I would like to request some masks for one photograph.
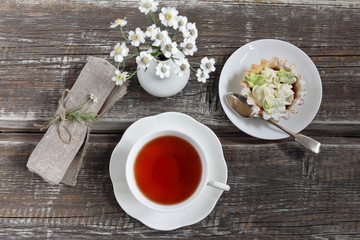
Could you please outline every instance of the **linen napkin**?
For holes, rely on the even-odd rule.
[[[46,181],[52,184],[58,184],[61,182],[67,185],[75,186],[76,184],[78,173],[81,167],[82,160],[85,154],[88,142],[90,131],[93,123],[88,124],[76,122],[65,121],[69,132],[63,130],[61,125],[59,119],[51,125],[28,159],[27,166],[30,171],[39,175]],[[68,109],[73,109],[83,104],[89,100],[90,93],[95,95],[98,101],[93,101],[86,105],[87,111],[98,115],[98,119],[104,115],[115,103],[119,99],[126,94],[127,88],[127,82],[120,86],[115,85],[115,82],[111,80],[115,73],[116,68],[105,60],[100,58],[90,57],[72,88],[70,92],[65,99],[64,102]],[[71,143],[66,143],[61,139],[60,134],[66,139],[71,139],[70,131],[73,137]],[[61,112],[61,106],[58,107],[57,114]]]

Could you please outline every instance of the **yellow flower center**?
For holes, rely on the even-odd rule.
[[[158,33],[156,36],[157,39],[159,40],[163,39],[163,34],[162,33]]]
[[[207,63],[206,66],[207,69],[211,69],[212,65],[211,63]]]
[[[122,48],[116,48],[115,53],[117,54],[121,54],[122,52]]]
[[[190,31],[191,36],[194,36],[195,34],[195,30],[193,29],[188,30]]]
[[[144,8],[150,8],[152,6],[151,2],[147,1],[144,6],[146,7]]]
[[[192,43],[188,43],[186,46],[186,48],[190,50],[193,49],[193,44]]]
[[[166,50],[170,52],[172,51],[172,45],[171,44],[167,44],[165,47]]]
[[[123,76],[124,75],[120,74],[118,76],[117,74],[117,78],[119,81],[123,80]]]
[[[163,67],[162,66],[161,70],[164,74],[165,73],[167,72],[167,68]]]
[[[178,22],[179,26],[183,26],[184,24],[183,20],[181,20]]]
[[[145,64],[145,65],[149,63],[149,61],[148,57],[143,57],[141,60],[141,62]]]
[[[187,69],[187,66],[184,64],[182,64],[180,68],[183,72],[184,71]]]
[[[148,32],[152,32],[153,29],[150,27],[148,27],[147,30]]]
[[[133,37],[134,40],[138,41],[140,38],[141,37],[137,34],[134,34]]]
[[[115,23],[121,23],[123,20],[119,18],[115,20]]]
[[[165,16],[166,20],[170,21],[173,17],[174,16],[170,13],[167,13]]]
[[[203,72],[201,75],[201,78],[205,78],[205,74]]]

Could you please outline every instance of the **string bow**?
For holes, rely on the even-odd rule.
[[[66,123],[69,119],[66,119],[66,112],[68,111],[72,101],[71,92],[69,89],[65,89],[62,94],[62,96],[58,101],[60,109],[60,113],[54,115],[54,118],[46,124],[43,125],[39,124],[34,124],[35,127],[39,127],[41,131],[45,129],[47,129],[54,123],[58,120],[60,120],[59,127],[59,134],[60,138],[64,143],[69,144],[73,141],[73,134]],[[66,131],[70,137],[68,140],[64,135],[65,131]],[[66,96],[70,96],[69,97],[66,104],[65,105],[65,100]]]

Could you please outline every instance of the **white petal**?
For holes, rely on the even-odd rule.
[[[115,50],[120,47],[120,43],[118,43],[120,42],[116,43],[115,47],[114,45],[114,50]]]
[[[166,58],[170,58],[171,56],[171,52],[165,51],[167,52],[163,52],[163,53]]]
[[[118,25],[118,23],[112,23],[110,27],[113,28],[117,27]]]
[[[136,47],[139,46],[140,42],[135,40],[134,39],[131,43],[132,45]]]
[[[120,24],[120,26],[124,27],[127,23],[127,21],[123,20]]]
[[[117,62],[122,62],[123,60],[123,56],[121,55],[116,55],[114,59],[116,63]]]
[[[122,50],[122,56],[126,57],[127,56],[128,56],[129,49],[127,48],[126,48]]]

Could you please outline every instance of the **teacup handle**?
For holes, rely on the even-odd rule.
[[[230,190],[230,186],[224,183],[219,182],[215,181],[211,181],[206,184],[217,189],[225,191],[229,191]]]

